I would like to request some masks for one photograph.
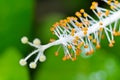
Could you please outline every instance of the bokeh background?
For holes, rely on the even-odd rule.
[[[93,0],[0,0],[0,80],[120,80],[120,51],[120,37],[115,38],[116,42],[116,43],[113,48],[108,48],[108,43],[106,39],[102,40],[102,44],[101,42],[102,47],[100,50],[96,50],[96,51],[92,56],[88,58],[84,58],[80,56],[79,57],[76,62],[68,61],[62,61],[63,52],[61,49],[60,54],[61,52],[60,56],[56,57],[54,56],[54,52],[57,50],[58,46],[51,47],[50,49],[46,50],[45,54],[47,58],[46,62],[42,63],[38,63],[38,67],[34,70],[28,68],[30,67],[27,66],[23,67],[19,65],[19,60],[24,57],[34,49],[27,45],[25,45],[21,44],[20,39],[23,36],[28,36],[29,40],[32,41],[35,37],[40,38],[40,39],[43,45],[44,44],[48,43],[50,38],[57,38],[50,32],[50,28],[55,22],[65,18],[68,16],[74,16],[74,13],[82,8],[84,8],[85,9],[87,13],[94,17],[92,13],[89,8]],[[94,1],[98,1],[100,6],[108,7],[100,0],[96,0]],[[32,61],[34,57],[33,58],[29,60]]]

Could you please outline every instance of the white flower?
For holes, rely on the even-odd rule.
[[[72,61],[76,60],[76,56],[79,55],[80,55],[81,52],[85,52],[81,54],[87,55],[91,55],[94,51],[95,47],[98,48],[100,48],[101,37],[102,39],[105,34],[107,38],[109,43],[109,47],[113,47],[114,43],[115,43],[114,38],[114,36],[120,36],[120,25],[118,25],[118,22],[120,18],[120,3],[116,0],[102,0],[105,2],[110,5],[111,10],[106,9],[104,8],[98,7],[98,3],[97,2],[93,2],[90,8],[97,17],[99,19],[97,20],[93,18],[82,9],[74,14],[78,17],[67,17],[67,19],[61,20],[53,25],[50,30],[58,37],[58,40],[52,42],[45,45],[41,45],[41,44],[40,40],[36,38],[32,43],[28,41],[27,37],[23,37],[21,40],[23,44],[27,43],[32,46],[38,49],[35,50],[31,53],[24,59],[23,58],[20,62],[21,65],[26,65],[26,62],[32,55],[37,54],[37,56],[33,62],[31,63],[30,64],[30,68],[36,68],[37,64],[36,66],[38,59],[40,62],[44,62],[46,60],[46,56],[44,55],[44,51],[50,47],[53,46],[57,45],[61,45],[63,47],[65,56],[64,54],[63,60],[71,59]],[[60,47],[59,47],[55,54],[57,56],[60,49]]]

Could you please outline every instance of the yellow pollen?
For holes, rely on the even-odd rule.
[[[97,42],[96,39],[93,39],[92,42],[95,43]]]
[[[77,17],[81,17],[82,15],[81,16],[80,12],[76,12],[75,14]]]
[[[120,36],[120,31],[117,32],[118,36]]]
[[[70,45],[68,45],[68,48],[71,49],[73,47]]]
[[[67,22],[70,22],[71,18],[70,20],[70,17],[67,17]]]
[[[106,37],[103,35],[102,34],[101,39],[104,39]]]
[[[93,10],[96,8],[93,6],[91,6],[90,9]]]
[[[74,20],[78,20],[78,18],[76,17],[74,17]]]
[[[93,54],[94,53],[94,49],[92,49],[89,51]]]
[[[54,31],[54,28],[52,27],[51,26],[50,31]]]
[[[93,10],[97,8],[98,4],[97,2],[92,2],[92,4],[90,8],[91,9]]]
[[[68,60],[67,59],[67,57],[65,56],[61,59],[64,61]]]
[[[79,27],[79,22],[76,22],[75,25]]]
[[[96,49],[99,49],[100,48],[100,44],[98,42],[96,45]]]
[[[113,35],[116,36],[119,34],[114,30],[113,31]]]
[[[100,16],[103,14],[100,12],[97,13],[99,17]]]
[[[54,42],[56,40],[51,38],[50,41],[50,42]]]
[[[76,57],[72,58],[72,61],[75,61],[76,59]]]
[[[90,24],[90,22],[89,21],[85,21],[85,23],[88,27]]]
[[[116,6],[117,5],[120,3],[117,1],[114,2]]]
[[[76,55],[79,56],[81,52],[81,50],[80,49],[76,49]]]
[[[76,29],[72,29],[71,32],[71,36],[74,36],[75,30]]]
[[[88,31],[88,29],[89,28],[85,27],[81,29],[84,31]]]
[[[84,45],[84,48],[88,48],[88,45]]]
[[[114,40],[110,40],[112,41],[110,42],[114,44],[116,42]]]
[[[83,16],[86,17],[89,15],[86,13],[84,13]]]
[[[114,6],[110,6],[111,10],[112,9],[116,8]]]
[[[92,36],[88,36],[88,37],[91,41],[93,38]]]
[[[78,49],[82,48],[81,47],[84,43],[85,42],[80,42],[77,46]]]
[[[82,10],[81,8],[80,13],[84,13],[85,12],[83,8]]]
[[[74,39],[73,42],[76,46],[78,41],[78,40]]]
[[[79,23],[79,27],[82,27],[84,25],[81,23]]]
[[[55,53],[55,56],[58,56],[59,54],[57,50]]]
[[[68,56],[67,54],[66,59],[69,60],[70,58],[69,54]]]
[[[113,47],[113,43],[111,41],[109,44],[109,47]]]
[[[86,53],[87,56],[93,54],[94,50],[93,49],[89,51]]]
[[[92,1],[92,5],[96,5],[98,3],[94,1],[93,3]]]
[[[100,22],[99,25],[102,26],[103,24],[104,23]]]
[[[87,31],[82,32],[85,34],[83,35],[87,35]]]
[[[99,31],[100,29],[101,33],[103,31],[103,27],[100,27]]]
[[[75,39],[78,40],[79,40],[79,36],[75,36]]]
[[[107,1],[107,2],[110,6],[111,2],[111,1]]]
[[[106,10],[105,15],[108,16],[110,12],[109,10]]]

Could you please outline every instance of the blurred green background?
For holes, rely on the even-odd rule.
[[[55,36],[50,32],[50,28],[55,22],[65,18],[68,16],[74,16],[74,13],[82,8],[84,8],[85,9],[87,13],[91,14],[91,16],[94,16],[89,9],[90,4],[91,5],[92,0],[0,0],[0,80],[120,80],[120,75],[119,77],[120,69],[120,51],[119,53],[120,47],[120,42],[119,44],[120,37],[116,38],[115,37],[116,43],[112,49],[108,47],[108,43],[106,39],[102,41],[102,48],[94,53],[94,55],[88,58],[84,58],[80,56],[79,57],[76,62],[68,61],[62,61],[63,52],[61,49],[60,56],[56,57],[54,56],[54,52],[57,50],[58,46],[51,47],[50,49],[46,50],[45,54],[47,57],[47,61],[43,63],[38,63],[37,69],[33,70],[28,68],[28,66],[24,67],[20,66],[19,64],[19,60],[24,57],[34,49],[32,48],[27,45],[25,45],[21,44],[20,39],[23,36],[28,36],[31,42],[36,37],[41,39],[42,44],[44,44],[48,43],[50,38],[55,38]],[[99,2],[101,7],[102,6],[106,6],[99,0],[94,0]],[[32,61],[33,59],[29,60]]]

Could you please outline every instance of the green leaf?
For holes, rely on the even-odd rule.
[[[29,74],[27,68],[25,67],[23,67],[19,65],[19,61],[21,57],[20,52],[14,48],[10,48],[8,49],[1,55],[0,56],[0,80],[31,80],[29,78]]]
[[[20,38],[25,35],[29,35],[32,23],[33,13],[33,7],[34,1],[32,0],[6,0],[8,1],[4,0],[0,0],[0,51],[2,51],[9,46],[20,46],[20,42]],[[18,47],[20,48],[22,47]]]

